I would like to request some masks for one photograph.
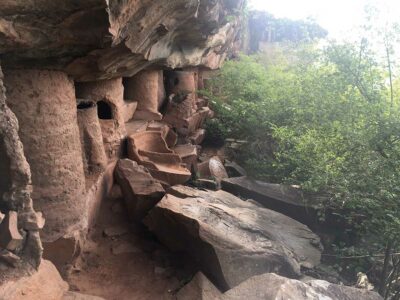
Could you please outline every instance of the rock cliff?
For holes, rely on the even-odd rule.
[[[222,63],[238,34],[240,13],[245,0],[215,0],[211,1],[189,0],[156,1],[146,0],[123,0],[115,1],[93,0],[82,1],[42,0],[7,0],[0,2],[0,59],[6,68],[39,68],[64,70],[76,79],[84,81],[106,79],[123,76],[131,76],[143,69],[153,66],[163,66],[173,68],[179,68],[191,66],[203,66],[215,69]]]

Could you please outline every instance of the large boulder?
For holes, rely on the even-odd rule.
[[[198,272],[189,283],[184,286],[177,294],[177,300],[198,300],[217,299],[222,299],[222,294],[208,279],[202,272]]]
[[[282,300],[290,299],[297,300],[383,300],[377,293],[345,286],[341,286],[320,280],[311,280],[307,282],[286,278],[272,273],[268,273],[250,278],[244,282],[223,294],[219,292],[207,278],[202,273],[198,273],[192,280],[177,293],[177,300],[196,299],[203,300],[207,299],[224,300]]]
[[[307,226],[281,214],[244,201],[224,191],[204,191],[182,186],[177,186],[170,189],[167,194],[149,213],[144,222],[152,232],[173,251],[185,251],[196,260],[201,270],[222,290],[227,290],[239,284],[252,276],[270,272],[274,272],[293,278],[300,277],[300,267],[311,268],[319,264],[321,255],[319,238],[309,230]]]
[[[64,294],[68,289],[68,284],[63,280],[55,267],[51,262],[44,260],[43,259],[37,272],[30,276],[23,277],[14,281],[9,281],[0,286],[0,299],[14,300],[27,299],[52,299],[57,300],[62,298]]]
[[[135,162],[128,159],[124,159],[118,161],[115,171],[115,179],[120,186],[130,215],[135,220],[140,221],[147,213],[151,208],[155,206],[157,202],[161,200],[165,192],[161,184],[151,176],[149,172],[142,166],[140,166]]]
[[[312,203],[312,199],[306,199],[300,189],[290,186],[269,183],[253,180],[245,176],[242,177],[226,178],[221,182],[222,189],[237,196],[255,200],[267,208],[277,211],[309,226],[315,225],[317,218],[316,204]]]
[[[308,300],[381,300],[382,298],[376,293],[340,285],[332,284],[326,281],[318,280],[311,280],[307,282],[282,277],[272,273],[252,277],[235,288],[225,293],[223,299],[236,300],[242,299],[253,300],[265,299],[266,300],[285,299]]]

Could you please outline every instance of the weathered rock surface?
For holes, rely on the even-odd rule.
[[[103,143],[102,133],[98,115],[98,109],[97,104],[93,101],[81,100],[77,107],[77,113],[82,149],[82,156],[86,177],[91,173],[97,173],[105,170],[108,160]]]
[[[63,296],[61,300],[105,300],[105,299],[100,297],[88,295],[82,294],[77,292],[67,291]]]
[[[376,293],[349,287],[336,285],[320,280],[311,280],[306,283],[296,280],[287,278],[271,273],[255,276],[247,280],[223,294],[217,290],[207,278],[201,273],[197,273],[190,283],[185,286],[177,293],[177,300],[195,299],[236,300],[276,300],[280,299],[284,300],[288,299],[299,300],[381,300],[382,298]]]
[[[124,159],[118,161],[115,171],[115,176],[116,180],[120,186],[131,217],[136,220],[139,221],[146,215],[148,211],[156,205],[161,199],[165,193],[164,189],[158,181],[153,178],[150,174],[143,166],[139,166],[136,162],[128,159]]]
[[[308,300],[318,300],[322,299],[327,300],[378,300],[382,298],[376,293],[349,287],[336,285],[322,280],[312,280],[307,283],[283,277],[271,273],[269,274],[265,274],[251,278],[233,289],[224,294],[224,299],[246,299],[250,300],[267,299],[285,299]]]
[[[246,170],[235,162],[231,161],[225,160],[224,166],[230,178],[235,177],[240,177],[247,176],[247,174]]]
[[[6,102],[6,91],[3,84],[3,74],[0,66],[0,174],[1,178],[0,183],[0,204],[1,210],[5,212],[12,210],[17,211],[22,210],[26,213],[34,213],[33,202],[31,196],[32,189],[31,174],[31,170],[24,153],[24,149],[19,134],[19,124],[15,114],[11,111]],[[37,267],[40,263],[42,252],[42,247],[39,235],[37,231],[29,231],[26,240],[26,244],[23,251],[17,255],[30,264],[29,266]],[[0,276],[0,282],[7,277],[12,278],[20,272],[9,272],[4,276]]]
[[[20,257],[7,250],[1,250],[0,253],[0,261],[4,262],[13,267],[16,267],[19,262],[21,261]]]
[[[179,290],[177,294],[177,300],[195,300],[220,299],[222,298],[222,294],[208,279],[202,272],[198,272],[189,283]]]
[[[204,178],[214,178],[218,180],[221,180],[225,178],[228,178],[228,175],[223,164],[219,158],[220,157],[214,156],[207,161],[202,163],[198,165],[198,171],[201,177]]]
[[[9,300],[24,300],[28,299],[52,300],[105,300],[102,298],[83,294],[74,292],[68,291],[69,286],[61,277],[55,266],[49,261],[43,259],[37,271],[30,275],[27,275],[16,280],[9,281],[1,285],[0,286],[0,299]]]
[[[14,211],[10,211],[3,220],[0,225],[0,248],[6,249],[11,251],[15,251],[22,244],[23,238],[18,230],[18,214]]]
[[[43,259],[37,272],[30,276],[23,277],[15,281],[9,281],[0,286],[0,299],[14,300],[33,299],[52,299],[57,300],[62,298],[64,294],[68,289],[68,284],[63,280],[55,267],[51,262],[44,260]]]
[[[149,213],[144,222],[157,237],[173,251],[186,251],[195,258],[203,272],[222,290],[226,290],[239,284],[252,276],[270,272],[275,272],[285,276],[296,278],[300,276],[300,266],[311,268],[319,264],[321,254],[319,238],[304,225],[279,213],[247,203],[232,195],[223,191],[203,191],[181,186],[171,188],[166,196]]]
[[[290,186],[286,186],[278,184],[274,184],[253,180],[247,177],[237,177],[235,178],[225,178],[221,183],[223,190],[238,196],[255,200],[265,207],[279,212],[310,226],[314,225],[316,221],[316,208],[304,198],[300,190]]]
[[[9,67],[30,67],[50,69],[64,69],[75,78],[86,81],[124,76],[131,76],[146,67],[153,65],[167,66],[173,68],[201,65],[216,69],[225,57],[227,51],[238,35],[240,17],[239,12],[243,5],[244,0],[221,1],[174,0],[170,1],[151,1],[147,0],[109,1],[95,0],[67,2],[61,2],[32,0],[28,2],[24,1],[3,1],[0,5],[0,59]]]
[[[76,230],[80,230],[85,224],[85,220],[83,195],[85,190],[85,179],[82,158],[82,151],[77,120],[77,108],[74,85],[71,79],[64,72],[44,70],[7,70],[4,82],[7,89],[7,102],[19,121],[19,135],[23,144],[23,149],[32,173],[32,196],[34,208],[42,212],[46,220],[46,224],[41,233],[42,241],[52,242]]]
[[[182,160],[183,163],[185,163],[187,169],[191,170],[193,165],[197,165],[197,160],[198,154],[197,147],[194,145],[189,144],[186,144],[182,145],[178,145],[172,149],[176,153],[177,153]]]
[[[124,81],[124,98],[132,100],[138,103],[136,112],[134,117],[139,118],[146,116],[149,117],[154,114],[155,118],[145,118],[145,120],[159,120],[163,118],[159,111],[165,97],[165,93],[163,79],[163,72],[160,70],[145,70],[147,71],[142,71],[130,78],[126,78]],[[148,112],[148,114],[143,114],[143,112]]]
[[[146,131],[133,134],[128,137],[128,157],[131,159],[136,161],[147,168],[153,177],[167,184],[171,185],[182,184],[188,181],[191,177],[191,173],[188,169],[184,167],[181,158],[175,152],[168,147],[161,131]]]

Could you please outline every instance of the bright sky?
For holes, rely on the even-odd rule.
[[[400,0],[249,0],[250,6],[255,9],[268,11],[277,17],[284,17],[292,19],[304,19],[310,16],[314,18],[322,26],[329,31],[331,37],[340,39],[344,35],[348,35],[351,29],[361,24],[364,18],[364,9],[365,5],[371,4],[380,9],[382,14],[385,15],[384,19],[392,19],[395,21],[400,21]]]

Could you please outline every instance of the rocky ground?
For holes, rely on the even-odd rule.
[[[157,241],[152,234],[148,232],[144,226],[136,225],[130,222],[122,199],[117,197],[110,197],[102,205],[98,221],[91,233],[90,238],[84,246],[81,259],[74,266],[68,279],[71,289],[87,294],[99,296],[109,300],[154,299],[174,299],[174,293],[186,279],[190,279],[190,270],[182,269],[183,260],[170,252]]]

